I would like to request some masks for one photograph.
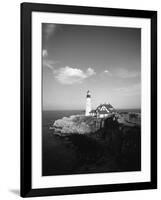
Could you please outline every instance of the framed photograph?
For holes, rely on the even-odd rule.
[[[21,3],[21,10],[21,196],[25,197],[49,195],[56,195],[90,193],[132,190],[151,189],[157,188],[157,11],[150,11],[104,8],[26,3]]]

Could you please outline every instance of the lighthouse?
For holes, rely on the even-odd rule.
[[[86,100],[86,110],[85,115],[88,116],[90,115],[91,109],[91,95],[89,90],[87,91]]]

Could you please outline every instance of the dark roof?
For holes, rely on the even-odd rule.
[[[108,114],[110,113],[104,110],[100,111],[101,110],[96,111],[100,114]]]
[[[110,104],[108,104],[109,108],[113,108],[114,109],[112,105]]]
[[[91,110],[90,113],[96,113],[96,110]]]
[[[102,104],[98,106],[96,110],[100,110],[102,106],[103,107],[107,107],[105,108],[110,111],[115,109],[113,107],[111,104]]]

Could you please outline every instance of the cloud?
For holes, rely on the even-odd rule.
[[[48,55],[48,51],[45,49],[42,50],[42,55],[43,57],[47,57]]]
[[[43,69],[45,67],[49,69],[53,70],[54,66],[53,66],[55,63],[51,61],[47,60],[43,60]]]
[[[115,71],[115,76],[119,77],[120,78],[126,79],[127,78],[135,78],[140,76],[140,71],[130,71],[126,69],[122,68],[120,68]]]
[[[97,73],[91,68],[88,68],[86,74],[87,76],[91,76]]]
[[[53,61],[49,60],[48,57],[48,53],[47,49],[43,49],[42,52],[43,59],[42,64],[43,62],[43,68],[46,67],[52,70],[53,68],[53,63],[54,65]]]
[[[136,83],[138,84],[129,85],[131,86],[123,87],[116,88],[115,87],[114,92],[120,94],[122,97],[122,95],[125,96],[129,96],[140,95],[141,93],[141,87],[140,83]]]
[[[107,69],[106,68],[103,72],[104,75],[112,76],[112,73]]]
[[[115,69],[111,69],[110,71],[107,69],[105,69],[105,70],[101,72],[101,76],[112,76],[116,78],[128,79],[129,78],[136,78],[140,76],[140,71],[133,71],[123,68],[117,68]]]
[[[43,68],[47,68],[51,70],[55,70],[55,67],[58,65],[60,65],[60,61],[56,61],[45,59],[43,59]]]
[[[69,85],[77,83],[82,83],[82,81],[94,75],[95,74],[96,74],[94,70],[92,68],[88,68],[84,73],[84,71],[80,69],[74,68],[67,66],[57,69],[54,69],[53,72],[55,79],[62,84],[65,84]]]
[[[48,23],[50,24],[44,24],[43,30],[43,34],[46,40],[48,40],[50,37],[52,35],[56,32],[57,26],[56,24],[52,24]]]
[[[48,57],[48,53],[47,49],[43,49],[42,51],[42,55],[43,59],[42,58],[43,67],[46,67],[52,70],[55,68],[55,65],[61,63],[58,61],[50,60]]]
[[[101,71],[99,75],[100,75],[100,77],[105,79],[105,78],[113,76],[113,75],[108,69],[104,69],[106,70]]]

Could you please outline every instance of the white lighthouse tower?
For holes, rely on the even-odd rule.
[[[90,115],[91,107],[91,95],[89,90],[87,91],[86,102],[86,110],[85,115],[88,116]]]

